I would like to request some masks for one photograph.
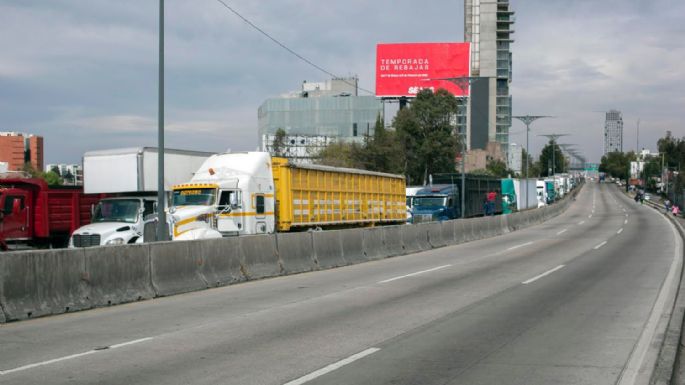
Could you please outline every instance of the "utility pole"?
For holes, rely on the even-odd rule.
[[[525,171],[525,177],[526,181],[524,182],[525,187],[524,201],[527,207],[528,204],[528,170],[529,166],[528,157],[530,156],[529,145],[529,140],[530,124],[536,120],[543,118],[547,118],[552,116],[534,116],[526,115],[524,116],[513,116],[511,117],[522,121],[526,126],[526,148]]]
[[[158,108],[158,177],[157,210],[158,214],[157,241],[164,241],[168,239],[166,220],[166,213],[164,175],[164,0],[160,0],[159,5],[159,63]]]

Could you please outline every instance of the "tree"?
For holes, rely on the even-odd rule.
[[[286,145],[285,141],[286,133],[284,129],[278,128],[274,136],[272,144],[272,155],[277,156],[284,156]]]
[[[566,166],[566,162],[562,152],[558,145],[554,141],[550,140],[548,144],[542,149],[539,160],[541,176],[549,176],[553,168],[555,173],[561,172],[565,172]]]
[[[508,168],[506,162],[498,159],[492,159],[487,162],[486,170],[488,174],[499,178],[505,178],[510,176],[514,174],[514,172]]]
[[[345,167],[350,168],[365,169],[365,165],[362,153],[362,145],[354,142],[347,142],[337,141],[330,144],[318,153],[316,163],[329,166],[338,167]]]
[[[600,172],[604,172],[615,178],[627,180],[630,176],[630,162],[637,160],[636,154],[633,151],[626,153],[615,151],[609,153],[602,157],[599,169]]]
[[[48,185],[50,186],[54,186],[61,185],[63,181],[62,180],[59,175],[59,174],[52,170],[44,174],[44,178]]]
[[[27,162],[22,168],[22,171],[28,174],[33,178],[39,178],[45,180],[50,186],[61,185],[63,182],[62,178],[52,170],[46,173],[40,171],[34,168],[32,164]]]
[[[378,115],[375,126],[373,137],[367,138],[367,143],[362,149],[361,153],[365,169],[375,171],[398,174],[403,174],[405,170],[405,155],[404,150],[396,132],[394,131],[389,131],[385,129],[383,120]]]
[[[393,122],[397,135],[406,155],[406,173],[410,184],[423,184],[428,178],[428,174],[441,173],[455,172],[455,160],[459,143],[455,133],[453,118],[457,109],[457,99],[445,89],[439,89],[434,93],[429,89],[424,89],[419,92],[410,106],[399,111]]]
[[[519,174],[522,178],[526,176],[526,159],[528,163],[528,178],[536,178],[540,177],[541,173],[541,168],[539,164],[533,160],[533,157],[524,149],[522,149],[522,169],[520,174]]]
[[[61,176],[61,173],[59,167],[57,165],[53,165],[50,170],[59,176]]]

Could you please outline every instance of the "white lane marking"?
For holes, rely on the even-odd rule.
[[[621,234],[623,232],[623,228],[620,228],[617,232],[617,234]]]
[[[421,271],[401,276],[395,277],[381,281],[377,282],[380,283],[386,283],[404,278],[415,276],[421,274],[438,270],[446,268],[452,266],[451,264],[447,264],[447,265],[440,266],[426,270]]]
[[[523,244],[518,245],[505,249],[508,251],[513,250],[518,248],[523,247],[530,245],[534,243],[532,240],[531,242],[527,242]]]
[[[347,358],[327,366],[321,369],[315,371],[309,374],[289,382],[283,385],[300,385],[331,372],[351,363],[369,355],[379,351],[381,349],[373,347],[353,355]]]
[[[80,353],[70,355],[49,360],[36,363],[30,364],[15,368],[3,371],[0,371],[0,375],[4,375],[16,372],[23,371],[30,369],[55,363],[85,356],[106,351],[112,349],[116,349],[125,346],[147,341],[153,339],[152,337],[148,337],[140,339],[122,343],[113,345],[103,349],[96,349]]]
[[[607,242],[608,241],[604,241],[594,247],[592,248],[596,250],[600,248],[606,244]]]
[[[592,214],[588,216],[588,219],[592,218]]]
[[[566,266],[564,265],[560,265],[556,267],[543,273],[532,278],[522,282],[522,284],[528,284],[533,282],[550,274]]]
[[[560,235],[567,231],[567,229],[564,229],[558,232],[557,233],[556,235]]]
[[[584,219],[583,221],[581,221],[577,224],[581,225],[585,223]]]
[[[113,349],[115,349],[120,348],[126,346],[135,344],[151,340],[154,338],[152,337],[145,337],[147,338],[143,338],[118,344],[112,345],[108,348]]]
[[[627,224],[628,222],[627,218],[625,221],[624,219],[624,224]]]

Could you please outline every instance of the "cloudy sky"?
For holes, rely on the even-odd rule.
[[[515,114],[539,114],[556,116],[532,124],[531,151],[536,154],[546,139],[537,135],[554,132],[571,134],[564,142],[575,143],[590,160],[598,161],[602,151],[603,112],[614,107],[624,112],[624,149],[636,148],[636,122],[640,119],[640,145],[655,150],[656,140],[670,130],[677,136],[685,136],[685,0],[511,0],[516,14],[512,91]],[[157,88],[157,0],[0,0],[0,131],[31,132],[45,137],[45,163],[79,162],[84,152],[91,150],[156,144]],[[252,150],[257,146],[257,109],[264,100],[297,89],[303,80],[324,81],[328,76],[303,63],[245,24],[215,0],[166,0],[166,147],[211,151]],[[463,41],[463,1],[417,0],[369,1],[271,0],[253,1],[225,0],[230,6],[300,54],[339,76],[358,74],[362,88],[374,90],[375,43],[384,42]],[[513,122],[512,142],[525,142],[522,123]]]

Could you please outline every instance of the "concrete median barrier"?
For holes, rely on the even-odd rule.
[[[402,228],[408,225],[396,225],[394,226],[383,226],[383,241],[385,245],[386,254],[385,257],[389,257],[396,256],[406,254],[404,242],[403,244]]]
[[[441,228],[442,236],[446,246],[453,245],[457,244],[455,237],[455,224],[456,220],[448,220],[450,221],[445,221],[441,223]]]
[[[473,240],[480,240],[486,237],[487,224],[486,222],[487,218],[485,217],[470,218],[472,228]]]
[[[240,249],[240,239],[237,237],[231,237],[203,240],[199,245],[199,255],[201,255],[204,263],[200,266],[200,272],[209,286],[216,287],[223,286],[243,281],[247,279],[242,272]]]
[[[284,270],[285,274],[300,273],[316,270],[317,266],[314,259],[314,252],[311,232],[302,232],[300,233],[280,233],[276,234],[276,241],[279,258]]]
[[[331,231],[317,231],[312,233],[314,255],[316,259],[319,268],[325,269],[342,266],[347,264],[344,258],[342,239],[342,233],[345,231],[336,230]]]
[[[278,276],[283,273],[283,269],[279,260],[276,244],[276,234],[269,234],[267,235],[258,235],[239,237],[240,254],[243,270],[243,275],[250,280]]]
[[[443,227],[441,222],[435,222],[433,223],[429,223],[427,227],[428,240],[431,247],[435,248],[446,247],[447,243],[443,236]]]
[[[369,261],[364,253],[364,232],[367,229],[349,229],[341,232],[341,239],[343,251],[343,258],[347,264],[354,264]]]
[[[412,225],[407,225],[402,227],[402,237],[406,252],[409,253],[414,253],[432,249],[428,239],[428,231],[427,224],[414,224]]]
[[[149,245],[150,249],[151,269],[152,285],[157,296],[166,296],[193,291],[204,289],[210,287],[201,273],[202,266],[204,261],[200,251],[200,244],[202,241],[193,240],[195,241],[177,241],[153,243]]]
[[[465,232],[464,223],[466,223],[466,220],[462,219],[458,219],[458,220],[451,221],[453,225],[454,237],[454,244],[460,244],[466,242],[466,236]]]
[[[95,247],[82,249],[85,255],[85,272],[84,279],[88,286],[88,296],[92,306],[105,306],[154,298],[155,292],[150,281],[151,267],[149,245],[144,244],[140,245],[131,245]]]
[[[510,232],[511,231],[509,227],[509,219],[512,214],[506,214],[508,215],[503,215],[499,216],[500,221],[499,225],[501,234],[506,234]]]
[[[384,230],[381,228],[368,228],[364,229],[363,238],[363,249],[366,256],[368,260],[375,260],[385,258],[386,256],[385,246],[383,238]]]
[[[59,250],[31,251],[4,253],[2,257],[3,261],[1,300],[7,321],[20,320],[53,314],[59,314],[93,307],[87,299],[87,283],[83,280],[85,271],[84,256],[83,249],[63,249]]]

